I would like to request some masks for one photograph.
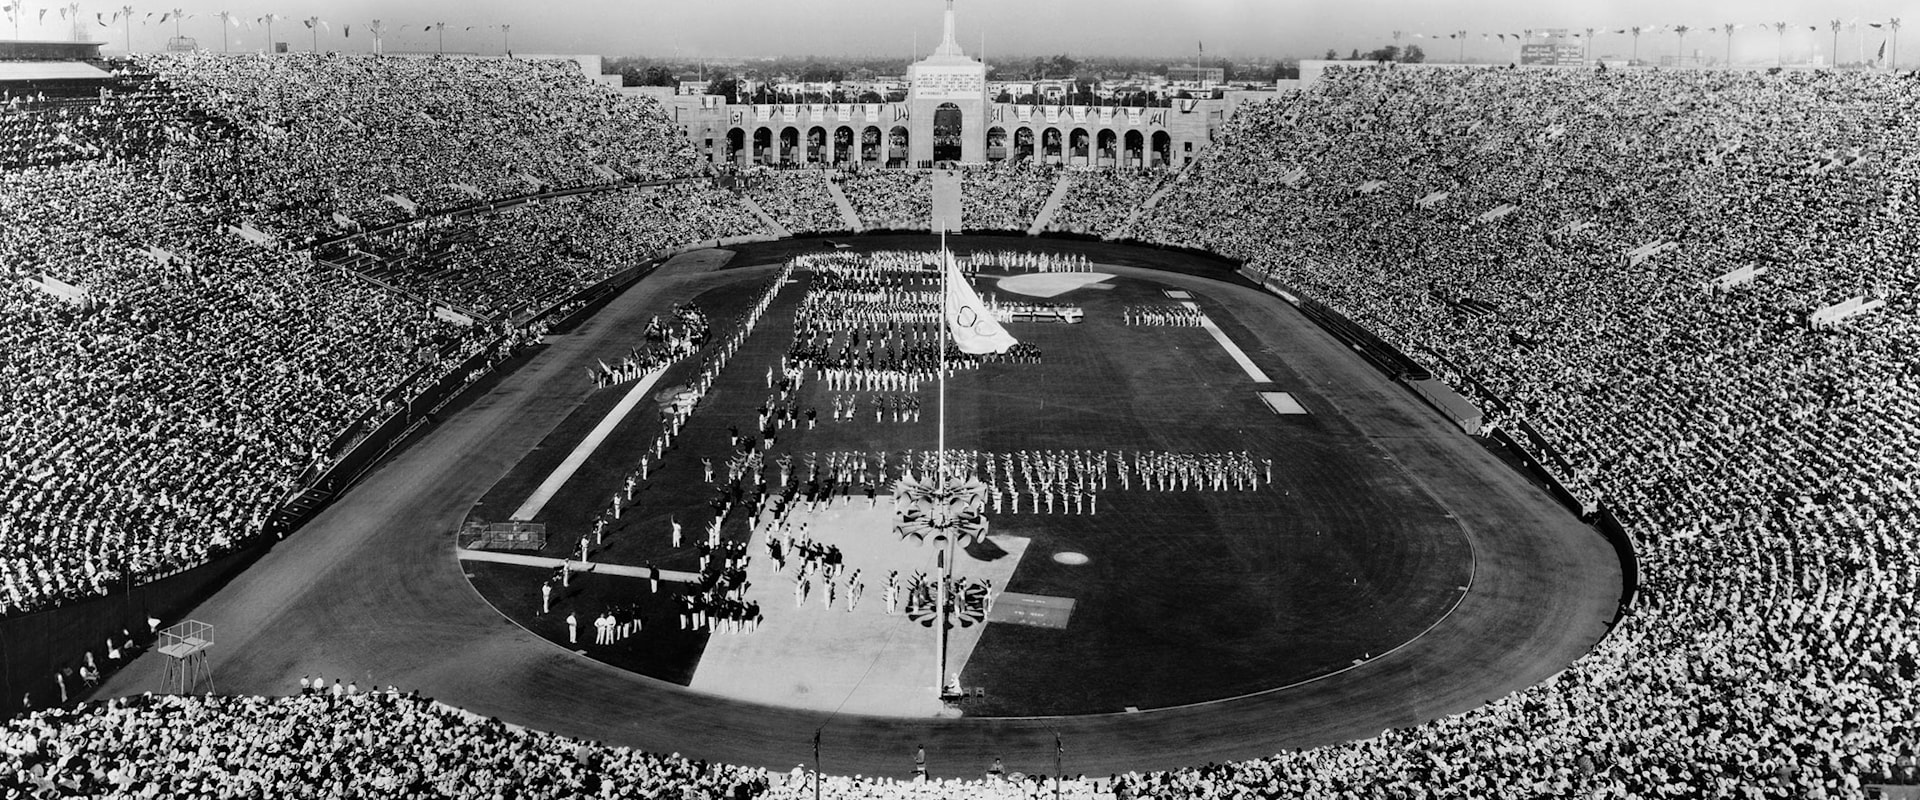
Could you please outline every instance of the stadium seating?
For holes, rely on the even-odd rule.
[[[738,182],[746,196],[750,197],[770,216],[791,233],[798,235],[847,230],[847,226],[827,185],[839,173],[818,169],[778,170],[756,166],[738,177]]]
[[[841,185],[861,222],[868,230],[928,230],[931,226],[931,173],[925,170],[910,169],[906,170],[872,170],[849,173]]]
[[[1865,773],[1885,774],[1898,731],[1916,717],[1918,637],[1901,621],[1915,618],[1916,428],[1915,307],[1914,208],[1920,147],[1900,118],[1920,103],[1920,84],[1879,73],[1601,70],[1335,69],[1313,91],[1239,112],[1218,145],[1140,223],[1142,237],[1222,252],[1341,312],[1407,352],[1445,360],[1496,397],[1506,424],[1528,423],[1559,450],[1574,471],[1562,478],[1584,499],[1615,507],[1637,545],[1643,567],[1639,606],[1597,649],[1552,680],[1457,717],[1355,743],[1217,769],[1141,778],[1149,786],[1197,787],[1207,795],[1272,784],[1314,794],[1369,790],[1601,796],[1702,796],[1738,790],[1769,796],[1845,796]],[[1827,330],[1807,325],[1809,311],[1856,296],[1885,298],[1886,307]],[[1718,291],[1711,281],[1746,264],[1767,270],[1753,283]],[[1671,241],[1678,246],[1651,258],[1635,257],[1637,247]],[[1433,297],[1475,299],[1471,310]]]
[[[1332,68],[1316,88],[1237,111],[1219,142],[1124,235],[1226,254],[1338,312],[1497,409],[1493,422],[1539,430],[1579,498],[1615,508],[1641,554],[1640,604],[1592,652],[1553,678],[1470,712],[1357,742],[1224,765],[1068,783],[1067,792],[1137,797],[1341,796],[1854,797],[1864,776],[1893,774],[1920,715],[1919,570],[1911,535],[1920,519],[1917,285],[1920,83],[1873,73]],[[691,176],[700,170],[655,106],[615,98],[557,64],[307,55],[223,59],[206,55],[143,56],[143,66],[196,110],[230,122],[234,133],[147,156],[23,166],[0,174],[1,261],[10,272],[0,291],[0,503],[0,612],[36,608],[200,561],[257,533],[264,513],[327,454],[326,441],[425,363],[447,363],[486,337],[427,317],[402,296],[327,270],[287,244],[334,230],[333,212],[366,226],[413,217],[385,195],[409,197],[428,214],[472,201],[456,182],[492,198],[605,181],[596,164],[636,178]],[[314,793],[438,786],[455,777],[520,793],[760,794],[794,798],[806,781],[571,742],[471,720],[415,699],[381,697],[130,699],[18,716],[0,730],[0,783],[82,795],[117,785],[188,797],[299,784]],[[757,226],[728,198],[678,188],[659,201],[698,219],[664,226],[636,194],[594,199],[589,231],[572,230],[537,207],[367,243],[386,279],[502,316],[599,274],[565,260],[534,266],[528,295],[505,293],[504,260],[449,245],[530,230],[599,258],[619,235],[659,244]],[[929,189],[924,171],[854,173],[842,186],[869,227],[925,228]],[[1094,232],[1159,188],[1158,176],[1085,173],[1073,180],[1056,227]],[[771,215],[795,232],[834,225],[821,176],[776,173],[749,181]],[[1050,171],[968,173],[969,197],[1006,193],[984,221],[1029,220],[1052,186]],[[833,796],[968,797],[1001,791],[968,783],[830,779]],[[351,764],[317,774],[278,765],[318,742],[360,740]],[[1828,327],[1809,326],[1810,312],[1857,296],[1886,300],[1884,308]],[[169,770],[207,748],[234,748],[259,770]],[[85,288],[83,300],[64,300],[18,281],[42,276]],[[1747,265],[1766,269],[1752,283],[1720,289],[1714,279]],[[275,238],[262,245],[223,232],[244,222]],[[392,739],[418,756],[389,760],[370,744]],[[274,744],[289,724],[328,735]]]
[[[1026,231],[1053,191],[1059,172],[1057,168],[1035,165],[1023,161],[965,168],[962,173],[962,223],[966,231]]]
[[[140,696],[39,712],[9,720],[0,729],[0,787],[34,792],[30,796],[152,796],[182,798],[253,796],[466,797],[571,798],[578,797],[750,797],[767,789],[765,772],[597,745],[511,726],[391,690],[349,693],[335,681],[336,691],[286,697]]]
[[[1069,169],[1065,174],[1069,184],[1060,206],[1049,221],[1048,231],[1093,235],[1119,239],[1125,221],[1167,180],[1168,172],[1158,169],[1135,170],[1127,169]]]
[[[229,136],[231,132],[223,119],[204,113],[149,75],[121,74],[91,97],[0,94],[0,169],[50,165],[92,159],[129,157],[148,154],[170,145],[199,143]]]
[[[760,231],[759,224],[733,195],[703,186],[672,184],[607,191],[569,199],[520,204],[489,214],[434,219],[429,225],[398,227],[326,250],[377,280],[431,302],[443,303],[486,320],[500,320],[533,310],[677,246]]]
[[[431,318],[413,296],[341,274],[297,247],[334,230],[336,212],[368,225],[410,217],[385,195],[418,197],[416,214],[551,187],[606,183],[605,166],[633,178],[679,177],[698,171],[692,156],[653,103],[629,100],[585,80],[570,62],[309,55],[270,59],[191,53],[139,56],[152,114],[96,112],[89,125],[129,127],[128,141],[149,141],[154,126],[182,130],[163,150],[123,147],[110,158],[70,158],[0,172],[0,262],[8,265],[0,324],[0,426],[9,444],[0,455],[1,614],[21,613],[187,568],[261,537],[272,511],[354,440],[351,424],[382,411],[406,385],[428,385],[500,336],[537,338],[537,332]],[[545,232],[539,241],[566,246],[553,260],[594,263],[589,271],[473,254],[462,261],[468,283],[447,293],[495,311],[524,309],[667,246],[750,229],[751,219],[732,199],[681,186],[595,198],[572,227],[534,206],[476,223]],[[430,273],[413,288],[440,292]],[[484,189],[479,200],[453,184]],[[27,284],[67,287],[64,295]]]

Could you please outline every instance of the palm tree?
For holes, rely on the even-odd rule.
[[[123,21],[123,28],[125,39],[127,52],[132,53],[131,44],[130,25],[134,10],[132,6],[128,5],[122,8],[121,13]]]
[[[1632,62],[1637,64],[1639,60],[1637,56],[1639,40],[1643,30],[1643,26],[1634,26],[1629,28],[1634,40]]]
[[[1778,40],[1777,49],[1777,66],[1784,66],[1784,33],[1788,26],[1787,22],[1777,22],[1772,25],[1776,31]]]
[[[1833,42],[1832,51],[1833,67],[1837,68],[1839,64],[1838,49],[1838,35],[1843,24],[1841,20],[1837,19],[1832,19],[1830,25],[1833,35]]]
[[[1692,27],[1683,24],[1674,26],[1674,30],[1678,37],[1678,49],[1675,66],[1678,67],[1684,62],[1685,57],[1684,44],[1684,40],[1687,33]]]
[[[1582,61],[1591,62],[1591,47],[1593,39],[1596,33],[1596,28],[1589,27],[1585,29],[1586,38],[1585,45],[1585,54]]]
[[[1726,23],[1720,29],[1726,38],[1726,52],[1725,65],[1731,66],[1731,41],[1734,31],[1741,26],[1731,23]]]

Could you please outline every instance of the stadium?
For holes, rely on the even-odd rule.
[[[8,269],[1,322],[0,786],[13,796],[834,797],[1913,797],[1920,744],[1915,530],[1920,372],[1914,304],[1920,81],[1898,70],[1311,63],[1296,86],[1131,107],[1008,103],[988,97],[984,64],[961,48],[949,1],[942,38],[897,101],[789,105],[612,87],[590,57],[374,55],[314,52],[135,51],[109,60],[73,43],[14,42],[0,72],[0,249]]]

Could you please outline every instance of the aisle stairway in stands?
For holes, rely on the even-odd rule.
[[[838,181],[828,180],[826,184],[829,192],[838,208],[846,230],[856,232],[864,231],[865,227],[862,223]]]
[[[776,238],[784,239],[793,237],[791,231],[771,216],[755,201],[750,196],[742,195],[738,198],[743,206],[749,210],[771,233]]]
[[[1173,178],[1166,181],[1128,215],[1124,222],[1103,232],[1102,238],[1108,239],[1127,238],[1141,216],[1147,211],[1156,207],[1162,199],[1166,195],[1177,185],[1183,183],[1187,174],[1198,160],[1188,162]]]
[[[1035,217],[1027,232],[1029,236],[1037,236],[1048,228],[1054,216],[1063,203],[1070,186],[1070,173],[1062,173],[1058,178],[1054,187],[1049,197]]]
[[[944,231],[957,233],[964,230],[962,175],[957,170],[937,169],[932,172],[931,190],[932,196],[929,230],[936,232]]]

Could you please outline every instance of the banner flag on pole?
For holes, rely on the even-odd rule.
[[[961,352],[976,355],[1005,353],[1018,343],[989,312],[976,292],[959,272],[953,261],[951,251],[943,251],[949,287],[945,301],[945,318],[956,346]]]

